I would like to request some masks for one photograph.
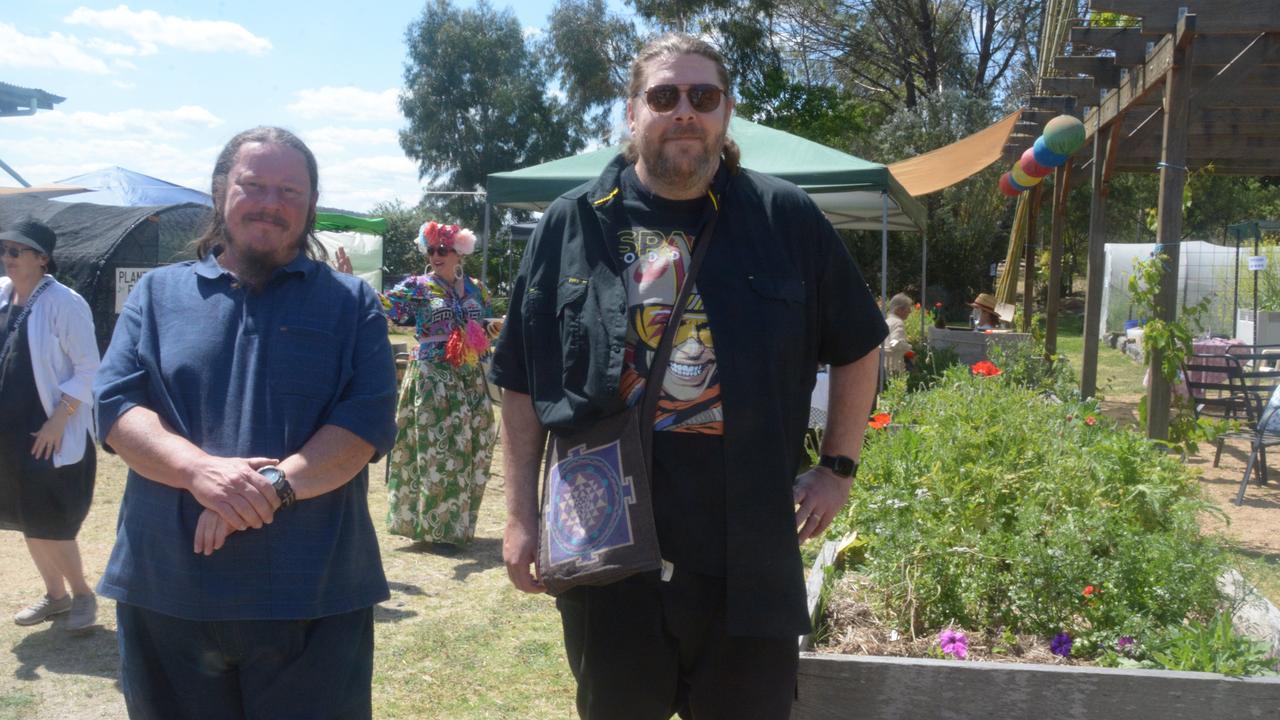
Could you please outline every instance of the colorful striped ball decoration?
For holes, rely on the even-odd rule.
[[[1049,168],[1057,168],[1065,163],[1067,156],[1055,153],[1047,147],[1043,135],[1035,141],[1032,148],[1034,161],[1042,166]]]
[[[1022,155],[1019,160],[1018,165],[1024,173],[1033,178],[1043,178],[1053,173],[1053,168],[1044,166],[1035,161],[1033,148],[1028,148]]]
[[[1015,197],[1021,192],[1012,186],[1010,178],[1010,174],[1007,172],[1002,174],[999,181],[999,188],[1002,194],[1009,197]]]
[[[1059,115],[1048,122],[1042,134],[1047,148],[1055,154],[1066,156],[1070,156],[1079,150],[1085,142],[1086,136],[1085,127],[1079,119],[1069,115]]]
[[[1043,177],[1033,177],[1023,171],[1019,164],[1015,164],[1010,171],[1011,180],[1018,186],[1028,187],[1032,187],[1042,181]]]
[[[1012,175],[1012,173],[1007,173],[1009,176],[1009,182],[1010,186],[1019,192],[1024,192],[1030,189],[1032,186],[1023,185],[1018,182]]]

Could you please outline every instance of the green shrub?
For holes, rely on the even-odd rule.
[[[928,388],[934,385],[947,369],[958,364],[958,356],[955,351],[949,348],[934,349],[930,348],[922,354],[918,354],[912,363],[908,372],[893,379],[898,385],[897,392],[914,392]]]
[[[991,345],[991,361],[1001,369],[1003,381],[1036,391],[1047,391],[1062,399],[1078,398],[1079,390],[1075,375],[1067,359],[1060,355],[1047,359],[1044,354],[1043,345],[1029,341],[1006,345]]]
[[[1218,544],[1199,536],[1196,514],[1208,506],[1184,468],[1145,439],[1100,417],[1094,403],[1048,396],[1039,389],[1047,379],[1055,387],[1061,370],[1026,372],[1034,387],[1023,387],[1020,370],[1011,369],[1008,376],[977,377],[962,366],[949,368],[930,391],[907,393],[904,382],[893,385],[879,406],[894,417],[887,430],[869,430],[860,473],[847,508],[832,526],[833,537],[855,530],[869,539],[865,567],[878,590],[881,616],[915,636],[954,626],[975,629],[1003,629],[1049,637],[1063,631],[1077,639],[1076,653],[1112,643],[1123,634],[1141,637],[1190,617],[1211,618],[1220,597],[1215,582],[1226,561]]]
[[[1219,673],[1236,676],[1277,675],[1277,659],[1270,656],[1270,647],[1268,643],[1241,637],[1233,632],[1231,614],[1222,610],[1208,622],[1193,620],[1184,625],[1168,627],[1153,634],[1147,642],[1105,648],[1099,658],[1099,664],[1114,667],[1160,668],[1175,670]]]

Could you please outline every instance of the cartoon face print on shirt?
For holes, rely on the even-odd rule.
[[[673,304],[685,277],[690,256],[690,239],[681,229],[666,233],[649,229],[631,229],[618,234],[618,254],[625,264],[628,293],[629,330],[622,390],[629,403],[639,402],[653,357],[670,318]],[[658,405],[656,429],[706,433],[722,433],[722,420],[714,345],[705,309],[695,287],[691,293],[674,339]]]

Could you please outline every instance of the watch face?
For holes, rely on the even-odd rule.
[[[853,474],[857,464],[850,458],[843,456],[824,456],[822,459],[822,464],[830,468],[836,474],[842,476],[847,477]]]
[[[272,484],[278,482],[283,475],[282,471],[275,467],[266,467],[259,470],[258,472]]]

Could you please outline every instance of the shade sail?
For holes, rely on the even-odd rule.
[[[194,203],[212,206],[211,196],[204,192],[175,184],[120,167],[111,167],[58,181],[61,184],[88,188],[89,192],[76,195],[59,201],[97,204],[101,205],[131,207],[144,206],[165,206],[183,203]]]
[[[1007,140],[1021,114],[1019,110],[990,126],[953,143],[921,155],[890,165],[889,170],[914,198],[939,191],[962,181],[983,170],[1001,158]]]
[[[836,227],[852,229],[882,229],[883,196],[887,194],[888,202],[887,228],[891,230],[918,231],[925,227],[925,209],[910,196],[885,165],[864,160],[817,143],[734,116],[729,131],[742,150],[742,166],[793,182],[808,193]],[[563,193],[598,176],[620,150],[619,146],[612,146],[514,171],[489,174],[487,187],[489,204],[540,211]]]
[[[27,187],[0,187],[0,196],[9,195],[21,195],[33,197],[39,197],[48,199],[60,196],[87,192],[88,188],[65,185],[53,184]]]

